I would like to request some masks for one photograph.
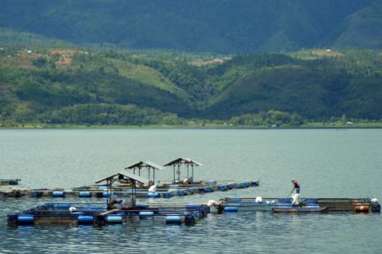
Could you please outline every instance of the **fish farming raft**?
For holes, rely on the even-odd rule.
[[[338,213],[342,212],[344,213],[348,212],[353,213],[380,213],[381,209],[381,206],[377,199],[363,198],[303,198],[299,206],[292,205],[292,198],[262,198],[258,197],[256,198],[226,198],[220,201],[220,204],[217,208],[219,213],[226,212],[250,211],[254,212],[261,211],[266,211],[276,213]]]
[[[107,210],[104,204],[100,203],[48,203],[25,211],[8,215],[8,226],[15,226],[51,225],[69,225],[73,226],[80,225],[84,225],[103,226],[113,224],[122,224],[131,222],[150,221],[154,223],[161,223],[167,225],[183,225],[191,226],[208,215],[210,211],[208,206],[204,205],[167,206],[165,207],[151,207],[147,205],[138,205],[132,208],[124,209],[117,209]]]
[[[128,186],[117,186],[112,188],[110,193],[108,190],[106,185],[99,185],[97,186],[75,188],[71,190],[59,189],[11,189],[8,191],[0,191],[0,198],[63,198],[108,198],[111,194],[120,197],[128,197],[131,193],[131,188]],[[135,194],[137,198],[163,198],[168,199],[168,198],[198,194],[203,194],[217,192],[223,192],[238,189],[242,189],[259,186],[259,181],[248,181],[237,183],[232,182],[230,183],[218,183],[214,182],[195,185],[182,185],[170,186],[166,188],[158,188],[154,193],[145,188],[137,188]]]

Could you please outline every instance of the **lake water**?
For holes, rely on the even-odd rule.
[[[298,179],[302,186],[302,195],[312,197],[376,197],[381,201],[382,185],[382,130],[202,130],[120,129],[110,130],[98,129],[82,130],[0,130],[0,178],[21,178],[23,185],[36,188],[45,187],[63,187],[68,188],[92,183],[98,179],[119,171],[128,165],[140,160],[150,160],[158,164],[163,164],[177,157],[189,157],[201,162],[203,166],[195,170],[196,178],[222,180],[260,180],[261,186],[257,188],[171,199],[169,202],[203,202],[224,197],[256,196],[277,197],[287,196],[291,189],[290,179]],[[261,213],[240,213],[232,215],[210,216],[193,227],[156,225],[149,222],[105,227],[101,229],[90,227],[30,227],[13,229],[6,227],[6,214],[31,207],[50,200],[16,199],[0,202],[0,253],[294,253],[382,253],[382,220],[380,215],[355,215],[351,214],[284,216]],[[161,171],[159,176],[162,181],[171,179],[172,169]]]

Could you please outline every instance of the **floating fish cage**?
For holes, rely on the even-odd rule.
[[[50,225],[86,225],[103,226],[113,224],[123,224],[129,222],[138,222],[144,220],[149,220],[153,222],[160,223],[167,225],[185,225],[190,226],[207,216],[210,211],[208,206],[204,205],[193,205],[166,207],[152,207],[145,205],[138,205],[133,208],[125,209],[121,209],[107,210],[104,204],[98,203],[77,204],[75,203],[48,203],[19,213],[8,215],[8,226],[15,226]]]
[[[185,205],[169,204],[137,205],[132,208],[125,208],[108,210],[104,203],[47,203],[22,212],[8,215],[8,226],[54,225],[86,225],[103,226],[113,224],[121,224],[146,220],[167,225],[193,225],[198,221],[204,218],[211,212],[218,213],[257,212],[286,213],[327,213],[340,212],[363,213],[380,213],[382,207],[376,199],[363,198],[355,199],[345,198],[341,199],[335,198],[305,198],[301,200],[301,205],[297,206],[293,205],[291,198],[261,198],[226,198],[212,205],[203,205],[193,204]]]
[[[221,205],[218,209],[219,213],[226,212],[253,211],[266,211],[276,213],[308,213],[339,212],[366,213],[380,213],[381,209],[381,205],[376,199],[364,198],[360,198],[356,199],[352,198],[303,198],[298,206],[292,204],[292,198],[259,198],[226,198],[222,200]]]
[[[128,197],[132,192],[131,188],[113,187],[109,192],[106,186],[97,186],[97,188],[94,187],[90,188],[83,187],[68,191],[61,189],[55,189],[51,190],[45,189],[21,190],[14,190],[7,192],[0,192],[0,197],[7,198],[19,198],[23,197],[38,198],[44,197],[49,198],[108,198],[112,194],[118,197]],[[203,194],[212,193],[218,191],[228,191],[234,189],[241,189],[259,186],[259,181],[248,181],[246,182],[209,185],[194,187],[181,187],[175,185],[173,189],[159,189],[155,192],[150,192],[146,189],[139,188],[134,191],[137,198],[164,198],[166,199],[178,196],[185,196],[197,194]]]

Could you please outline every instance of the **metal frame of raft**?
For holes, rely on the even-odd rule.
[[[103,226],[111,224],[121,224],[129,222],[148,221],[157,222],[169,225],[173,224],[178,225],[185,225],[189,226],[193,225],[198,221],[207,216],[211,209],[206,205],[192,205],[164,207],[151,207],[147,205],[138,205],[133,208],[125,209],[119,209],[107,210],[103,204],[99,203],[48,203],[19,213],[8,215],[8,226],[15,226],[50,225],[86,225]],[[70,211],[69,207],[76,207],[76,211]]]
[[[364,213],[380,213],[381,209],[380,203],[369,198],[302,198],[300,206],[293,206],[291,198],[266,198],[259,200],[255,198],[226,198],[221,200],[222,204],[219,212],[227,212],[250,211],[254,212],[261,211],[277,213],[326,213],[341,212]]]

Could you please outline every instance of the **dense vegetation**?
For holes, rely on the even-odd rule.
[[[368,50],[306,50],[288,54],[264,54],[229,56],[188,54],[172,52],[154,51],[132,51],[112,49],[91,49],[68,47],[55,48],[43,47],[26,48],[3,46],[0,50],[0,124],[4,126],[50,124],[61,125],[190,125],[222,125],[267,127],[272,126],[303,126],[313,122],[350,123],[356,121],[380,121],[382,117],[382,55],[380,51]]]
[[[357,126],[382,126],[382,0],[376,0],[191,0],[150,0],[144,2],[136,0],[2,0],[0,11],[0,126],[75,125],[153,125],[286,127],[295,126],[320,127]]]
[[[2,0],[0,11],[0,27],[8,30],[8,34],[16,31],[41,35],[49,38],[84,44],[112,44],[135,49],[171,49],[198,52],[243,53],[265,51],[278,52],[318,47],[335,47],[382,48],[382,0],[191,0],[151,0],[143,2],[139,0]],[[2,36],[0,30],[0,41]]]

